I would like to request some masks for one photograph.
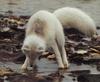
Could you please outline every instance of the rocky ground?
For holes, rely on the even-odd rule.
[[[71,82],[75,81],[82,82],[100,82],[100,72],[99,74],[100,68],[100,36],[92,38],[87,38],[86,36],[74,29],[64,30],[65,34],[66,42],[65,48],[69,59],[68,59],[72,64],[76,65],[76,69],[72,70],[70,70],[70,68],[67,70],[59,70],[55,71],[51,69],[52,70],[48,70],[46,68],[42,68],[43,70],[47,70],[46,74],[42,73],[42,71],[38,72],[40,71],[37,70],[42,69],[38,66],[36,70],[34,71],[31,70],[25,73],[22,73],[18,70],[21,66],[25,59],[25,57],[23,53],[21,52],[20,48],[21,48],[25,33],[25,24],[27,23],[29,16],[16,16],[10,15],[8,16],[0,15],[0,82],[38,82],[65,82],[69,79],[65,79],[69,77],[66,76],[68,76],[72,78],[72,81],[68,81]],[[42,61],[42,59],[48,61],[53,62],[53,64],[50,63],[50,65],[56,65],[55,58],[55,54],[52,52],[47,51],[44,55],[40,56],[38,59]],[[97,72],[92,73],[91,69],[93,68],[91,66],[90,69],[84,69],[78,68],[79,66],[90,65],[95,65],[95,67]],[[67,75],[63,75],[66,71]],[[57,65],[56,67],[53,69],[57,69]],[[73,65],[71,68],[75,68]],[[55,72],[50,72],[50,71],[54,71]],[[68,40],[67,38],[68,36]],[[14,70],[13,68],[14,66]],[[85,68],[84,66],[83,68]],[[49,72],[51,73],[48,73]]]

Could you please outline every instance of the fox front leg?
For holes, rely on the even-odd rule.
[[[64,46],[62,46],[61,49],[61,53],[64,66],[64,68],[68,68],[69,66],[68,60]]]
[[[26,58],[23,65],[22,65],[21,69],[23,70],[27,70],[27,68],[29,64],[29,57],[27,55]]]
[[[61,54],[60,53],[56,42],[55,41],[52,45],[52,47],[56,55],[56,57],[58,64],[59,68],[62,69],[64,68],[63,62],[61,56]]]

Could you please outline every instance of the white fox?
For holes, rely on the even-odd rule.
[[[57,63],[58,61],[59,68],[67,68],[69,66],[66,53],[64,46],[65,44],[65,40],[64,35],[63,28],[61,24],[57,18],[56,17],[56,16],[51,13],[48,13],[50,12],[43,10],[41,10],[39,11],[33,15],[32,15],[27,24],[26,33],[25,39],[23,43],[22,50],[25,54],[26,55],[26,59],[24,63],[21,68],[23,69],[27,69],[27,67],[29,64],[30,63],[34,65],[35,61],[35,60],[39,54],[43,53],[46,49],[46,48],[51,47],[54,51],[56,55]]]
[[[65,7],[63,8],[62,8],[55,10],[53,14],[57,15],[56,16],[62,24],[64,28],[74,28],[78,30],[87,36],[92,37],[95,35],[96,35],[97,32],[95,23],[94,22],[92,18],[85,13],[79,9],[77,8]]]

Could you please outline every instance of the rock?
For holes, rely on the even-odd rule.
[[[78,54],[85,54],[89,51],[83,50],[79,50],[75,52]]]
[[[72,76],[78,76],[84,74],[89,74],[90,72],[90,70],[72,70],[74,71],[69,71],[69,73],[72,73],[68,75]]]
[[[55,59],[56,58],[55,54],[51,54],[53,55],[50,55],[46,58],[51,59]]]
[[[100,82],[100,74],[81,74],[83,75],[79,75],[77,78],[78,82]]]
[[[100,54],[100,51],[94,48],[90,48],[91,51],[95,52]]]
[[[2,76],[13,75],[15,73],[9,68],[0,68],[0,76]]]

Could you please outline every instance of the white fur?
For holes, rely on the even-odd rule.
[[[54,51],[56,55],[57,60],[59,67],[59,68],[63,68],[68,67],[68,63],[65,50],[64,46],[65,44],[65,40],[64,35],[63,28],[61,24],[57,18],[55,18],[57,17],[47,11],[42,10],[40,11],[39,11],[33,15],[32,15],[27,24],[26,35],[23,45],[22,49],[23,53],[25,51],[30,50],[28,51],[31,52],[31,53],[34,57],[34,53],[37,52],[37,47],[40,47],[41,45],[43,52],[45,49],[46,48],[51,47]],[[29,62],[29,58],[28,58],[26,54],[26,60],[25,61],[23,65],[22,64],[22,69],[26,69]],[[38,28],[39,30],[39,31],[37,30]],[[40,36],[39,34],[40,32]],[[25,52],[25,54],[27,53]]]
[[[35,36],[37,35],[32,36],[34,35],[29,35],[29,36],[25,38],[24,42],[24,46],[22,47],[24,50],[25,46],[29,46],[30,51],[33,47],[34,44],[34,48],[38,50],[34,50],[37,51],[38,51],[40,47],[41,48],[45,48],[43,50],[47,49],[46,48],[45,42],[42,38]]]
[[[74,28],[78,30],[84,34],[91,37],[94,35],[96,35],[97,31],[96,33],[96,26],[92,18],[82,11],[77,8],[65,7],[66,8],[61,8],[54,11],[54,13],[59,20],[65,28]]]

